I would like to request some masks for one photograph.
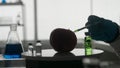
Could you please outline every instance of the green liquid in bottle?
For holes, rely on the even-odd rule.
[[[92,38],[90,36],[86,36],[85,39],[84,43],[85,51],[85,55],[92,55],[92,46],[91,42]]]

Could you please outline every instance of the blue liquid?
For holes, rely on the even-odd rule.
[[[23,52],[21,44],[6,44],[5,53],[4,54],[4,58],[8,59],[13,58],[21,58],[21,53]]]
[[[2,3],[6,3],[6,0],[2,0]]]

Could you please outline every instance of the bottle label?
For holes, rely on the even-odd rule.
[[[41,46],[36,46],[36,56],[41,56]]]

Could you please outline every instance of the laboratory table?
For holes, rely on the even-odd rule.
[[[34,56],[32,57],[27,55],[27,52],[25,52],[22,54],[23,58],[19,59],[5,59],[1,56],[3,55],[0,55],[0,68],[39,68],[41,67],[43,68],[46,67],[44,68],[48,67],[46,68],[50,67],[48,68],[54,67],[52,68],[63,67],[61,68],[65,67],[74,68],[80,67],[78,68],[84,68],[83,65],[82,59],[87,58],[94,58],[98,59],[102,62],[103,61],[112,62],[112,63],[109,68],[120,68],[119,63],[119,58],[113,53],[105,51],[98,49],[93,49],[93,55],[85,56],[84,49],[80,48],[75,48],[75,49],[68,53],[58,53],[52,49],[43,49],[42,52],[42,56],[40,57],[34,57]]]

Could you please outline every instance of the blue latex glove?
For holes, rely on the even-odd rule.
[[[118,38],[119,30],[119,26],[115,23],[109,20],[102,18],[99,17],[94,15],[92,15],[88,17],[88,23],[87,21],[86,26],[89,25],[91,26],[88,27],[88,31],[90,32],[92,38],[96,40],[99,40],[104,41],[109,43],[113,41],[117,36]]]

